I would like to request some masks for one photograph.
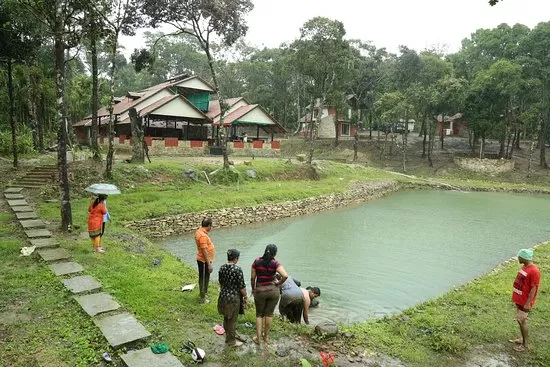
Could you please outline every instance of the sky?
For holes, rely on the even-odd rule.
[[[459,51],[461,41],[480,28],[493,28],[502,23],[514,24],[519,23],[532,27],[541,22],[550,21],[550,0],[505,0],[493,7],[488,4],[488,0],[276,0],[253,0],[254,10],[249,13],[247,20],[249,28],[245,40],[258,47],[277,47],[284,42],[290,42],[299,37],[300,27],[308,20],[319,15],[343,22],[349,39],[359,39],[372,42],[378,48],[384,47],[391,52],[397,52],[399,45],[405,45],[418,51],[436,46],[444,46],[448,53]],[[140,32],[135,37],[122,37],[121,43],[126,49],[125,54],[130,54],[134,48],[145,47]],[[165,29],[166,34],[170,29]]]

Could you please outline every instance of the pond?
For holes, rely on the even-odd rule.
[[[321,288],[320,307],[312,311],[310,318],[315,322],[329,319],[345,323],[356,322],[400,311],[431,298],[438,296],[487,272],[500,263],[515,255],[518,249],[549,239],[550,197],[545,196],[439,191],[398,192],[367,204],[307,216],[223,229],[213,229],[210,235],[216,247],[215,279],[219,266],[226,261],[225,251],[229,248],[238,248],[241,252],[240,262],[250,294],[250,266],[254,258],[262,255],[266,244],[275,243],[279,249],[277,257],[290,275],[302,282],[302,286],[314,285]],[[195,258],[196,250],[193,234],[166,240],[162,245],[183,261],[196,266]]]

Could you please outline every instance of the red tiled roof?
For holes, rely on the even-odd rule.
[[[220,104],[218,100],[212,100],[209,104],[209,109],[207,113],[206,114],[209,118],[213,119],[220,115],[221,111],[221,109]],[[225,103],[231,107],[241,100],[245,100],[248,103],[244,97],[233,97],[235,98],[231,98],[225,99]]]

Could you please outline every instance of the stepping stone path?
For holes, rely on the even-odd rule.
[[[7,200],[8,204],[10,207],[19,206],[28,206],[28,202],[26,200],[22,199],[23,200]]]
[[[44,248],[55,247],[59,247],[59,245],[54,239],[50,238],[39,238],[35,239],[30,239],[30,242],[32,246],[36,246],[36,248]]]
[[[31,230],[26,230],[25,232],[28,238],[42,238],[47,237],[48,239],[52,235],[50,231],[45,229],[29,229]]]
[[[115,348],[127,343],[148,337],[151,335],[131,314],[126,313],[115,315],[97,319],[94,319],[94,323],[98,326],[112,347]]]
[[[106,339],[112,347],[119,347],[125,344],[146,338],[152,335],[130,313],[121,313],[105,317],[97,317],[100,313],[116,311],[121,307],[112,296],[103,292],[97,293],[101,288],[101,284],[94,278],[88,275],[78,275],[71,278],[62,280],[65,287],[75,294],[90,292],[90,294],[73,296],[86,313],[92,317],[94,322],[102,332]],[[78,263],[69,261],[61,262],[55,261],[71,259],[71,255],[66,249],[60,248],[58,242],[52,237],[52,233],[46,229],[46,223],[39,219],[37,215],[21,193],[24,189],[20,187],[10,187],[4,191],[4,196],[21,224],[30,243],[38,249],[38,253],[44,261],[53,263],[48,266],[56,276],[63,276],[82,272],[86,270]],[[138,351],[132,351],[122,355],[123,362],[129,367],[183,367],[182,363],[169,352],[162,354],[153,354],[149,347]]]
[[[32,207],[28,206],[15,206],[11,208],[15,213],[22,212],[32,212],[35,210]]]
[[[68,279],[63,280],[63,283],[67,289],[69,289],[72,293],[76,294],[78,293],[95,291],[101,289],[101,285],[96,279],[91,276],[87,275],[81,275],[83,276],[78,276]]]
[[[5,198],[9,200],[22,199],[24,199],[24,196],[21,194],[4,194]]]
[[[150,348],[146,348],[136,351],[131,351],[121,357],[125,364],[130,367],[148,367],[152,366],[159,367],[183,367],[183,364],[174,356],[169,352],[161,354],[154,354]]]
[[[62,260],[70,259],[71,258],[71,254],[65,249],[61,248],[54,248],[52,249],[42,249],[38,250],[38,254],[41,256],[44,261],[48,262]]]
[[[21,220],[20,223],[23,227],[25,229],[45,228],[45,224],[42,220],[36,219],[32,219],[30,220]]]
[[[61,263],[55,263],[50,265],[50,269],[53,271],[56,276],[71,274],[84,271],[84,269],[80,264],[73,262],[63,262]]]
[[[22,187],[11,187],[4,190],[5,195],[6,194],[17,193],[21,193],[23,189]]]
[[[37,218],[37,214],[34,212],[17,212],[15,213],[18,220],[35,219]]]
[[[116,310],[120,308],[120,305],[114,300],[112,296],[106,293],[96,293],[82,296],[74,296],[75,300],[80,304],[83,309],[88,315],[93,316],[97,315],[97,314]]]

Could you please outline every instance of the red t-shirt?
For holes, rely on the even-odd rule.
[[[537,294],[540,281],[540,272],[538,268],[533,264],[528,266],[524,266],[519,270],[516,278],[514,282],[513,289],[512,301],[516,304],[523,307],[527,301],[531,290],[534,287],[538,287],[533,298],[530,303],[530,309],[534,306]]]

